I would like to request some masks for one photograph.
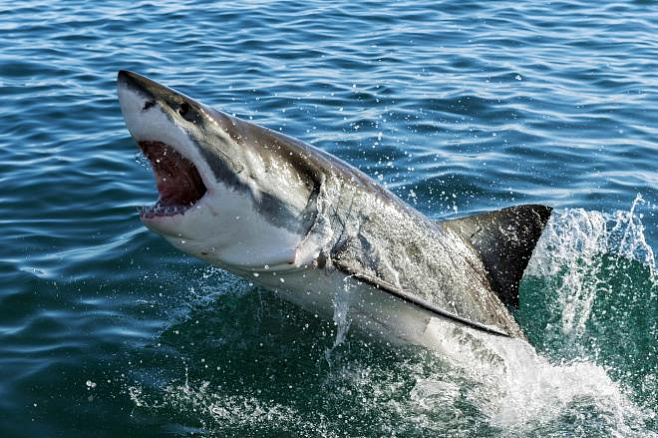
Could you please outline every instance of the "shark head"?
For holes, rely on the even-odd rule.
[[[261,270],[266,266],[281,269],[300,265],[300,253],[317,213],[316,202],[321,176],[308,146],[268,130],[212,109],[180,93],[132,72],[120,71],[118,75],[118,96],[126,126],[153,168],[159,197],[155,204],[141,209],[140,218],[149,229],[163,236],[176,247],[188,253],[226,268],[239,271]]]

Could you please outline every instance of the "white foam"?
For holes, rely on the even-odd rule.
[[[526,271],[525,276],[554,280],[551,285],[556,291],[556,299],[552,301],[555,308],[550,311],[561,315],[562,331],[565,335],[577,336],[583,333],[597,295],[604,293],[614,293],[609,286],[598,281],[595,274],[602,271],[603,255],[610,254],[641,262],[650,269],[653,284],[657,284],[655,257],[652,249],[646,240],[645,231],[637,210],[645,202],[639,194],[633,202],[629,211],[618,211],[612,214],[580,209],[571,209],[554,213],[547,225]]]

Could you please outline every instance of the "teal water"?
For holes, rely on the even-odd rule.
[[[658,16],[654,2],[469,2],[320,2],[85,2],[0,1],[0,238],[0,437],[219,436],[345,436],[634,437],[658,436],[658,282],[654,252],[658,247]],[[487,343],[465,348],[455,339],[451,358],[415,347],[389,345],[352,330],[337,343],[338,325],[306,313],[270,293],[177,252],[139,223],[137,207],[155,200],[153,180],[123,124],[115,92],[116,71],[121,68],[142,73],[223,110],[302,139],[356,165],[432,218],[455,217],[529,202],[549,204],[557,209],[523,279],[518,317],[536,351]]]

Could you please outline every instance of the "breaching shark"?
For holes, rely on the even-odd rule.
[[[524,334],[511,313],[519,304],[518,291],[521,278],[552,209],[541,205],[524,205],[454,220],[436,221],[428,218],[356,168],[323,151],[295,139],[216,110],[145,77],[125,70],[118,73],[118,93],[121,110],[128,130],[152,165],[160,198],[156,204],[140,209],[141,222],[179,249],[281,294],[284,298],[313,313],[332,317],[338,297],[348,297],[350,320],[365,330],[389,338],[423,344],[430,321],[437,321],[455,329],[524,339]]]

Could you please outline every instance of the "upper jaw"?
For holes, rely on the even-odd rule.
[[[158,83],[136,73],[125,70],[120,70],[117,75],[117,82],[118,88],[130,89],[134,92],[138,92],[144,96],[154,100],[157,94],[162,94],[163,92],[178,93]]]

